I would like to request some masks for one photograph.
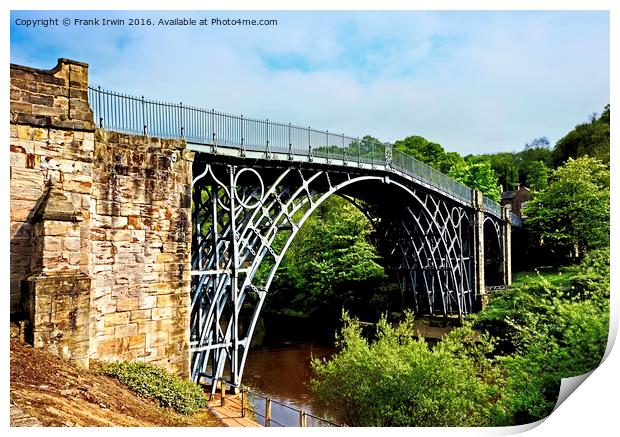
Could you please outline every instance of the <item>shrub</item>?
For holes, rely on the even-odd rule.
[[[604,353],[607,342],[609,321],[609,250],[602,249],[587,254],[572,276],[566,281],[550,280],[546,277],[538,276],[497,296],[485,310],[475,316],[478,325],[508,340],[511,354],[498,359],[501,371],[506,377],[501,396],[496,411],[495,423],[499,425],[511,425],[531,422],[545,417],[551,413],[557,400],[561,379],[589,372],[597,367]]]
[[[409,313],[405,321],[393,328],[383,317],[378,324],[376,340],[369,342],[363,338],[359,323],[344,313],[343,318],[344,324],[339,342],[341,350],[328,361],[314,360],[312,364],[317,378],[311,381],[311,388],[321,406],[328,406],[336,421],[354,426],[483,426],[489,423],[492,399],[498,394],[493,382],[493,370],[485,355],[493,347],[488,339],[477,334],[468,326],[456,329],[432,350],[425,341],[412,338],[413,328],[413,317]]]
[[[207,399],[202,390],[197,384],[174,375],[163,369],[149,364],[138,362],[114,362],[102,364],[101,369],[102,373],[116,378],[122,383],[143,397],[155,400],[163,407],[170,407],[182,414],[192,414],[207,406]]]

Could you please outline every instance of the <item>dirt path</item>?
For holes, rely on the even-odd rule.
[[[221,422],[208,409],[191,416],[185,416],[172,411],[163,409],[153,402],[141,398],[112,378],[90,371],[77,368],[66,361],[46,352],[34,349],[27,345],[11,340],[10,375],[11,426],[151,426],[222,426]]]
[[[41,422],[37,419],[24,413],[17,405],[11,403],[10,408],[10,427],[40,427],[42,426]]]

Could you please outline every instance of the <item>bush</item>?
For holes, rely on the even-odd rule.
[[[609,247],[603,249],[593,250],[586,253],[579,267],[576,275],[572,278],[571,285],[571,289],[572,293],[575,297],[583,300],[588,299],[606,304],[610,296],[610,252]]]
[[[609,250],[602,249],[587,254],[575,273],[566,280],[538,276],[497,296],[484,311],[475,316],[478,325],[506,339],[511,348],[501,352],[511,354],[498,359],[500,368],[505,377],[505,383],[496,410],[499,414],[495,418],[496,425],[509,425],[527,423],[546,417],[551,413],[557,401],[561,379],[589,372],[597,367],[605,351],[608,336],[609,314]]]
[[[172,374],[161,368],[141,362],[116,362],[102,364],[101,370],[103,374],[115,377],[122,383],[143,397],[155,400],[163,407],[170,407],[182,414],[192,414],[207,406],[208,401],[200,387],[196,384]]]
[[[497,388],[492,384],[493,370],[485,355],[493,348],[489,339],[478,335],[468,326],[454,330],[432,350],[424,340],[412,338],[413,328],[413,317],[409,313],[404,322],[393,328],[383,317],[378,324],[376,338],[372,343],[364,339],[358,322],[349,318],[346,312],[343,316],[344,325],[339,343],[341,350],[328,361],[314,360],[312,364],[317,376],[311,382],[311,387],[320,405],[328,408],[336,421],[353,426],[483,426],[489,423],[492,406],[491,401],[497,394]]]

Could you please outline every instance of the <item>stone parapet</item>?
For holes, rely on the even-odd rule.
[[[92,111],[88,103],[88,64],[66,59],[59,59],[57,66],[50,70],[44,70],[11,64],[10,111],[12,123],[25,124],[34,126],[76,130],[94,130],[94,124]]]

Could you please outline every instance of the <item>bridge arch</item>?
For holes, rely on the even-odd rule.
[[[500,219],[490,216],[485,216],[483,222],[484,260],[485,284],[488,286],[494,286],[503,285],[504,244],[503,237],[503,224]]]
[[[303,224],[324,201],[334,194],[351,196],[375,207],[373,212],[385,242],[392,249],[390,254],[402,279],[401,290],[413,296],[416,310],[464,315],[472,311],[472,212],[460,204],[431,193],[426,189],[391,178],[380,172],[357,172],[323,166],[302,169],[299,165],[273,165],[248,172],[248,167],[236,167],[235,162],[218,163],[196,160],[193,187],[194,214],[193,227],[191,335],[191,373],[194,380],[205,377],[212,382],[224,378],[237,387],[240,383],[252,336],[267,293],[284,255]],[[242,328],[239,317],[245,301],[251,293],[255,296],[256,302],[248,324]],[[286,232],[284,243],[276,244],[276,238]],[[267,267],[268,275],[257,275],[259,269]],[[401,202],[391,202],[396,196]]]

